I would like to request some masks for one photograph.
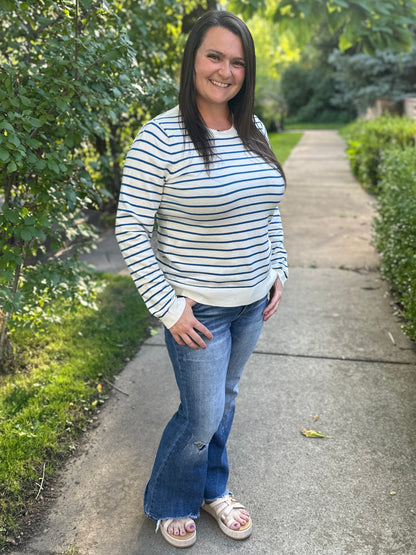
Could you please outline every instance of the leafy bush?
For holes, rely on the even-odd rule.
[[[334,82],[331,76],[327,74],[323,69],[318,67],[310,68],[303,67],[301,64],[292,64],[283,72],[280,85],[282,94],[288,105],[288,115],[294,117],[299,121],[303,121],[323,123],[338,121],[348,122],[356,115],[355,112],[351,112],[347,107],[340,104],[337,107],[333,105],[332,99],[335,95]]]
[[[381,269],[384,276],[390,283],[403,309],[403,315],[407,322],[404,330],[412,339],[416,340],[416,148],[409,147],[403,150],[399,148],[389,150],[385,155],[383,162],[379,171],[381,179],[379,186],[379,217],[375,220],[376,244],[381,254]]]
[[[373,55],[361,53],[352,56],[336,50],[329,56],[329,61],[334,69],[333,77],[335,81],[337,93],[334,101],[354,106],[358,113],[365,113],[367,107],[374,105],[376,98],[389,98],[393,104],[399,104],[406,96],[416,96],[416,44],[411,51],[394,52],[387,49],[378,51]]]
[[[52,310],[54,299],[64,296],[74,307],[76,301],[93,302],[95,294],[91,280],[77,261],[77,255],[93,237],[93,228],[86,222],[85,212],[104,204],[114,207],[120,184],[121,166],[124,153],[144,119],[170,105],[176,97],[175,73],[178,63],[178,52],[184,39],[179,32],[184,9],[195,7],[195,0],[178,3],[174,0],[156,0],[152,2],[93,2],[89,0],[74,2],[2,0],[0,4],[0,190],[0,373],[13,367],[12,336],[16,327],[33,324]]]
[[[394,148],[404,149],[414,143],[415,126],[412,118],[384,115],[372,120],[367,121],[359,120],[349,125],[342,132],[348,143],[347,153],[350,160],[352,171],[359,181],[371,192],[377,194],[379,190],[378,186],[381,178],[380,170],[385,151]]]

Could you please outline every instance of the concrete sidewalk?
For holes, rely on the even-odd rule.
[[[229,443],[231,473],[229,487],[250,510],[254,525],[253,537],[244,542],[236,542],[223,535],[211,517],[204,513],[197,522],[198,541],[190,550],[196,555],[233,553],[298,555],[327,554],[416,554],[415,426],[416,422],[416,353],[414,345],[403,335],[386,287],[377,271],[378,257],[370,244],[373,201],[352,178],[344,154],[344,143],[335,131],[307,131],[285,165],[289,186],[281,208],[291,271],[279,312],[266,325],[241,382],[236,417]],[[154,532],[154,524],[143,516],[142,497],[163,427],[177,407],[178,395],[161,334],[149,339],[117,379],[117,387],[127,394],[115,392],[100,414],[98,427],[87,433],[86,446],[68,463],[60,478],[59,494],[39,534],[18,554],[151,555],[178,553]],[[100,270],[123,271],[124,267],[112,238],[108,236],[92,261]],[[309,439],[300,434],[301,427],[317,429],[328,436],[324,439]]]

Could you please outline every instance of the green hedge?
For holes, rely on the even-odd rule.
[[[384,276],[390,283],[403,310],[403,315],[407,322],[404,330],[412,339],[416,340],[416,148],[409,147],[404,150],[398,148],[385,151],[380,169],[379,196],[379,215],[375,222],[376,238],[376,245],[381,254],[381,270]]]
[[[394,148],[403,149],[414,144],[415,126],[412,118],[384,115],[371,121],[357,120],[344,128],[342,134],[347,140],[348,145],[347,152],[353,173],[369,192],[377,194],[381,177],[380,171],[385,151]]]

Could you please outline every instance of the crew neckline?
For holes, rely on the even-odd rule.
[[[231,127],[225,130],[220,131],[215,129],[209,128],[208,128],[211,133],[214,137],[223,137],[234,136],[236,132],[236,130],[233,123],[232,123]]]

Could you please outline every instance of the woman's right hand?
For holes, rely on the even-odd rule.
[[[172,326],[168,328],[176,342],[180,345],[187,345],[194,349],[203,348],[204,350],[207,346],[197,331],[201,332],[207,339],[212,339],[213,337],[212,333],[200,322],[196,319],[191,308],[196,302],[190,298],[185,298],[186,303],[184,311],[178,321]]]

